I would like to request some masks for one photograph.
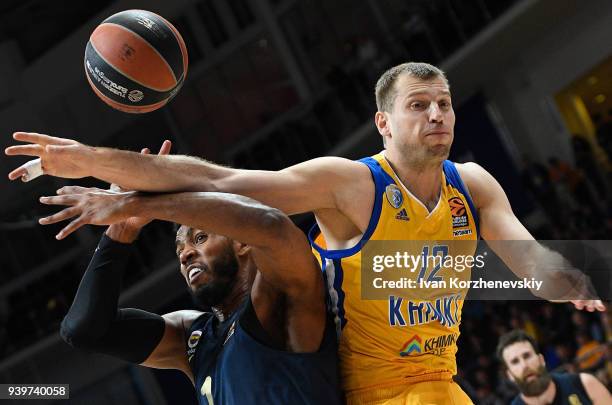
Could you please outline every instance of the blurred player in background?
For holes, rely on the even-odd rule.
[[[544,404],[567,405],[588,405],[593,404],[597,405],[612,404],[612,397],[604,385],[592,375],[587,373],[569,374],[549,373],[546,367],[544,356],[539,352],[535,340],[521,330],[514,330],[500,337],[497,349],[497,355],[504,368],[507,377],[516,384],[521,394],[513,400],[512,405],[535,405]]]
[[[10,155],[27,155],[41,158],[43,173],[72,179],[90,176],[118,184],[127,189],[153,192],[218,191],[245,195],[290,214],[313,211],[322,234],[314,242],[326,275],[339,332],[342,381],[349,403],[416,403],[420,401],[438,403],[472,403],[451,377],[457,372],[455,357],[464,295],[439,290],[439,300],[452,303],[452,310],[437,310],[434,306],[411,300],[361,300],[361,246],[370,240],[477,240],[480,235],[488,241],[535,240],[513,213],[503,189],[487,171],[475,163],[455,164],[447,160],[453,139],[455,119],[449,85],[443,71],[424,63],[407,63],[390,68],[377,82],[375,123],[386,149],[375,156],[356,161],[335,157],[317,158],[276,172],[233,169],[188,156],[144,156],[131,152],[86,146],[73,140],[29,133],[16,133],[13,138],[30,144],[8,147],[6,153]],[[490,246],[519,277],[532,276],[541,253],[540,245],[534,242],[529,251],[515,252],[502,242]],[[585,279],[557,274],[573,294],[587,299],[573,301],[577,309],[604,310],[603,304],[587,291]],[[85,216],[77,218],[67,227],[70,232],[91,220]],[[23,165],[8,174],[12,180],[27,174]],[[410,355],[409,346],[424,345],[418,356]],[[433,349],[427,342],[437,342]]]
[[[196,387],[199,404],[340,404],[337,359],[337,343],[332,319],[326,308],[324,282],[318,265],[303,234],[285,214],[248,198],[224,193],[190,193],[138,196],[131,193],[71,187],[60,189],[59,196],[43,199],[45,203],[74,203],[77,197],[79,207],[96,215],[96,223],[112,224],[105,232],[83,277],[71,308],[62,323],[61,332],[63,339],[73,346],[114,356],[133,363],[155,368],[170,368],[182,371]],[[130,245],[137,237],[141,228],[155,218],[183,223],[176,234],[176,252],[182,274],[191,293],[199,304],[213,312],[182,310],[161,316],[132,308],[117,309],[121,279],[129,258]],[[62,218],[65,212],[40,221],[46,224]]]

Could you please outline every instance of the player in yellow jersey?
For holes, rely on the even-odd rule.
[[[377,112],[374,120],[386,148],[382,153],[362,161],[353,161],[337,157],[317,158],[276,172],[232,169],[189,156],[148,156],[125,151],[87,146],[72,140],[22,132],[14,134],[14,138],[29,144],[7,147],[6,154],[41,157],[43,174],[72,178],[92,176],[127,189],[152,192],[189,191],[220,191],[245,195],[291,214],[313,211],[322,234],[315,246],[324,264],[332,302],[336,309],[341,330],[341,355],[343,384],[348,403],[425,404],[463,404],[472,402],[451,379],[456,370],[455,355],[463,294],[457,290],[428,303],[399,299],[365,301],[360,298],[359,252],[363,242],[372,239],[452,240],[456,238],[473,240],[480,236],[488,240],[534,240],[514,215],[504,192],[496,180],[484,169],[475,163],[455,164],[446,160],[453,140],[455,119],[449,87],[444,73],[436,67],[423,63],[406,63],[389,69],[379,80],[376,89]],[[77,216],[62,232],[61,237],[92,221],[85,203],[57,213],[55,221]],[[492,248],[516,274],[521,274],[532,251],[518,257],[499,243]],[[573,301],[577,309],[605,310],[599,299]],[[28,163],[9,173],[11,180],[28,174]]]

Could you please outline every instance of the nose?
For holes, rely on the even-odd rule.
[[[186,266],[188,265],[190,261],[192,261],[195,256],[196,256],[196,252],[194,248],[188,245],[186,245],[183,250],[179,256],[179,260],[181,264],[181,265]]]
[[[431,102],[429,106],[428,114],[429,116],[429,122],[432,123],[442,123],[443,119],[442,111],[441,110],[437,102]]]

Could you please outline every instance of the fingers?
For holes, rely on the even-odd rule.
[[[79,215],[82,211],[77,207],[69,207],[55,214],[45,217],[39,219],[39,224],[44,225],[54,224]]]
[[[171,141],[165,139],[158,153],[158,155],[168,155],[170,152],[172,145]]]
[[[47,145],[51,144],[58,145],[68,145],[73,144],[76,142],[69,139],[54,137],[42,134],[37,133],[25,132],[16,132],[13,134],[13,138],[18,141],[25,142],[33,143],[41,145]]]
[[[43,155],[45,151],[45,147],[38,144],[31,144],[29,145],[18,145],[7,147],[5,150],[5,154],[9,156],[21,155],[41,157],[42,153]]]
[[[75,231],[82,226],[87,224],[87,221],[82,217],[78,217],[65,227],[56,235],[56,239],[59,240],[63,239]]]
[[[606,308],[602,301],[600,300],[594,300],[594,308],[598,311],[602,312],[606,310]]]
[[[148,148],[143,148],[140,153],[143,154],[150,154],[150,149]]]
[[[605,306],[601,300],[573,300],[571,301],[577,310],[582,310],[584,309],[590,312],[598,311],[602,312],[606,310]]]
[[[62,187],[56,191],[57,195],[67,195],[82,194],[86,192],[94,190],[92,189],[94,188],[89,188],[78,186],[66,186]]]
[[[8,176],[10,180],[15,180],[19,178],[22,178],[22,176],[27,175],[27,168],[23,167],[25,166],[21,166],[17,168],[10,172]]]

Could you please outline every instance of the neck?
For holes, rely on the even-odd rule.
[[[219,305],[215,305],[212,309],[217,318],[221,321],[228,319],[232,313],[236,311],[250,293],[253,285],[256,273],[256,269],[252,261],[245,259],[245,262],[240,262],[241,270],[235,284],[226,298]]]
[[[236,289],[224,300],[224,302],[216,306],[212,307],[212,310],[217,319],[222,322],[226,320],[235,312],[245,299],[247,295],[248,291],[240,291],[240,293],[234,293]]]
[[[438,201],[441,190],[441,180],[442,172],[441,168],[442,162],[437,160],[425,163],[413,162],[400,157],[385,150],[385,157],[390,165],[401,181],[409,191],[429,208],[430,210],[434,208]]]
[[[553,381],[551,381],[548,387],[543,393],[536,397],[527,397],[521,393],[522,400],[528,405],[548,405],[552,403],[556,394],[556,387]]]

